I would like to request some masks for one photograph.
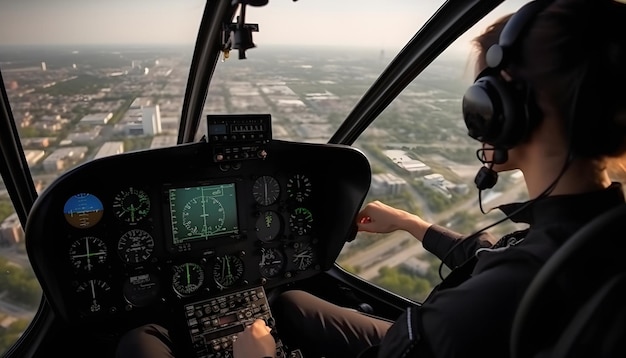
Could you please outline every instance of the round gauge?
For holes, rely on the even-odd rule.
[[[148,214],[150,210],[150,199],[144,190],[138,190],[132,187],[127,190],[122,190],[114,197],[112,206],[115,216],[121,220],[130,223],[136,223],[145,218]]]
[[[259,267],[261,274],[265,277],[269,278],[274,277],[278,275],[282,272],[285,262],[284,261],[284,255],[278,249],[274,248],[262,248],[261,255],[261,259],[259,263]]]
[[[270,176],[261,176],[255,180],[253,185],[252,192],[253,196],[257,203],[261,205],[266,206],[270,205],[276,202],[280,194],[280,186],[278,182],[274,177]]]
[[[95,314],[100,312],[104,309],[103,304],[106,304],[108,296],[110,295],[111,287],[107,282],[99,279],[90,279],[90,280],[79,283],[75,290],[79,298],[79,304],[83,309],[84,312]]]
[[[88,228],[93,226],[99,222],[103,215],[103,204],[95,195],[87,193],[80,193],[71,196],[66,202],[63,209],[65,218],[68,223],[74,227],[83,229],[84,228]]]
[[[88,236],[75,240],[71,245],[69,251],[70,260],[75,269],[87,271],[91,271],[95,265],[103,264],[106,260],[107,256],[107,247],[103,240],[96,237]]]
[[[312,247],[309,243],[296,243],[294,247],[295,251],[292,258],[292,261],[296,268],[298,270],[302,271],[308,269],[315,260],[315,254]]]
[[[204,279],[204,271],[202,267],[195,263],[185,263],[173,267],[174,272],[172,278],[172,286],[175,292],[181,296],[188,296],[196,292],[203,285]]]
[[[261,213],[257,220],[256,225],[257,237],[261,240],[267,242],[275,239],[279,234],[281,230],[281,220],[279,214],[274,211],[266,211]]]
[[[291,213],[290,218],[290,227],[293,234],[301,236],[309,233],[312,227],[313,221],[313,217],[311,212],[307,209],[302,207],[298,207]]]
[[[139,229],[133,229],[123,234],[120,238],[118,244],[118,252],[121,259],[127,263],[139,263],[147,260],[151,255],[154,249],[154,241],[152,236],[146,231]]]
[[[124,283],[123,288],[123,296],[128,303],[135,307],[144,307],[153,302],[159,295],[161,285],[157,275],[150,273],[143,273],[138,275],[128,277]]]
[[[223,255],[225,256],[218,257],[213,268],[213,276],[215,281],[220,288],[224,288],[229,287],[236,283],[243,275],[244,269],[243,261],[239,257],[232,255]]]
[[[302,202],[310,196],[312,188],[312,184],[307,176],[300,174],[296,174],[287,181],[286,188],[289,198],[294,200],[298,202]]]
[[[225,221],[225,211],[220,201],[213,197],[203,196],[197,196],[188,201],[184,206],[182,212],[182,223],[191,235],[212,235],[223,230],[223,226]]]

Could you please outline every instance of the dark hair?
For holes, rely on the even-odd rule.
[[[513,77],[525,80],[534,91],[538,102],[543,109],[548,108],[562,119],[564,130],[570,138],[572,152],[578,157],[597,158],[621,156],[626,153],[626,34],[626,5],[612,0],[556,0],[536,17],[523,37],[521,50],[507,70]],[[498,42],[499,34],[511,15],[507,15],[498,20],[472,41],[478,53],[478,64],[484,66],[484,56],[490,46]]]

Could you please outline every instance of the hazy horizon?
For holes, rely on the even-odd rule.
[[[205,0],[152,0],[110,0],[105,2],[94,0],[4,0],[0,5],[0,45],[60,46],[65,45],[93,45],[97,46],[118,45],[180,45],[193,47],[204,9]],[[444,0],[430,1],[395,0],[391,2],[372,1],[338,2],[331,0],[271,0],[267,5],[260,7],[246,6],[246,22],[259,24],[259,32],[253,32],[253,41],[259,47],[266,45],[282,45],[297,46],[302,45],[335,46],[346,48],[368,48],[398,52],[442,4]],[[454,43],[450,50],[467,54],[469,49],[469,39],[478,32],[470,31]],[[508,1],[506,6],[514,10],[521,1]]]

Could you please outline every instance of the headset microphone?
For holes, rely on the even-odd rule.
[[[497,183],[498,177],[498,173],[492,169],[493,163],[488,166],[482,166],[477,173],[475,177],[474,182],[479,190],[483,190],[492,188]]]
[[[492,188],[497,183],[498,177],[498,173],[492,169],[495,164],[501,164],[505,163],[508,159],[508,150],[500,148],[487,149],[483,149],[478,150],[477,155],[480,161],[489,165],[487,166],[482,166],[477,173],[475,177],[474,182],[479,190],[483,190]],[[492,161],[486,161],[483,159],[485,150],[492,150]],[[479,152],[482,155],[478,155]]]

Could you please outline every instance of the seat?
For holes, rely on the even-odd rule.
[[[626,203],[606,212],[584,226],[562,245],[540,270],[527,289],[518,307],[513,323],[510,344],[510,357],[515,358],[529,358],[626,357]]]

